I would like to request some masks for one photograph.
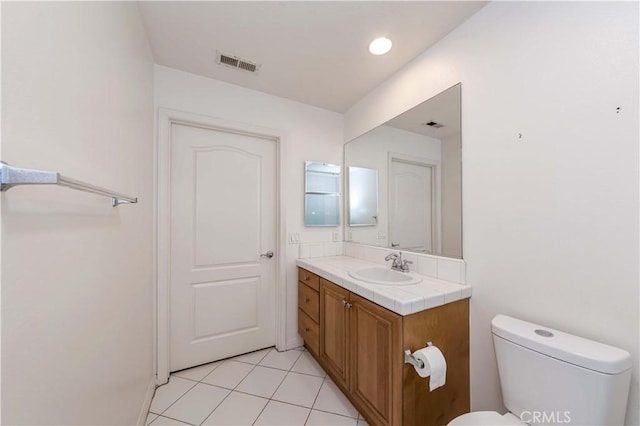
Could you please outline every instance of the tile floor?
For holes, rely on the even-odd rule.
[[[146,424],[155,426],[170,425],[351,425],[357,426],[368,425],[365,421],[313,358],[304,348],[281,352],[269,348],[236,357],[173,373],[168,383],[156,390],[147,419]]]

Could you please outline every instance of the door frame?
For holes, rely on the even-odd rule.
[[[391,179],[391,169],[393,161],[397,161],[424,167],[428,167],[433,170],[432,183],[432,201],[431,206],[432,214],[431,235],[432,251],[438,253],[442,253],[442,230],[441,225],[442,221],[441,198],[441,161],[425,157],[418,157],[390,151],[388,154],[388,161],[387,168],[388,172],[387,181],[387,213],[389,224],[389,242],[391,242],[390,223],[390,211],[391,207],[390,203]]]
[[[285,215],[285,181],[282,167],[285,163],[285,136],[283,131],[171,109],[158,107],[157,136],[154,146],[154,223],[156,231],[154,235],[154,288],[155,346],[156,350],[155,363],[156,382],[159,386],[168,382],[170,371],[170,237],[171,202],[170,190],[171,186],[171,124],[178,124],[213,130],[223,131],[274,140],[276,147],[275,181],[276,199],[276,247],[275,290],[276,294],[275,319],[275,344],[277,349],[284,349],[286,345],[286,232]]]

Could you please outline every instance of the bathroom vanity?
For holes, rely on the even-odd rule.
[[[371,425],[445,425],[454,418],[470,410],[469,395],[469,304],[470,288],[436,281],[420,283],[420,290],[429,296],[424,298],[422,304],[410,300],[407,291],[391,289],[387,286],[375,286],[348,279],[342,271],[322,264],[314,259],[298,260],[298,328],[307,349]],[[404,349],[413,352],[425,346],[430,341],[441,350],[447,362],[446,385],[429,392],[429,378],[420,377],[412,365],[404,363]],[[376,300],[387,306],[381,306]]]

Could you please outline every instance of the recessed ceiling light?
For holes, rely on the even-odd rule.
[[[381,55],[386,53],[391,49],[392,45],[391,40],[385,37],[381,37],[374,40],[369,46],[369,50],[371,54],[377,55]]]

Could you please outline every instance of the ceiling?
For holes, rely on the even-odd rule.
[[[478,1],[321,1],[282,2],[261,1],[141,1],[139,6],[156,63],[177,69],[338,112],[344,112],[386,79],[462,23],[487,3]],[[262,64],[256,74],[216,64],[216,51]],[[384,35],[393,41],[393,49],[387,55],[375,56],[368,53],[368,45],[373,39]]]

